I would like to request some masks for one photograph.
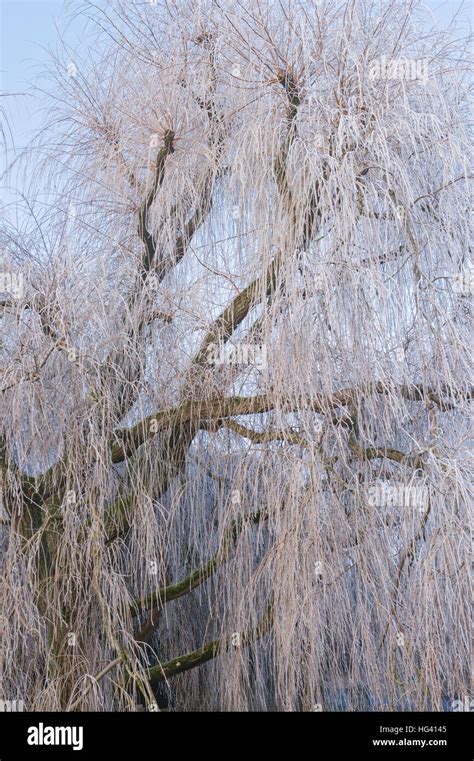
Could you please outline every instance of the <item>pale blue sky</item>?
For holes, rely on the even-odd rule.
[[[48,49],[56,47],[59,32],[66,34],[69,42],[80,47],[82,29],[78,21],[72,21],[68,11],[71,5],[65,0],[0,0],[0,68],[1,72],[0,89],[3,92],[25,93],[31,83],[38,75],[48,56]],[[39,104],[24,96],[23,98],[9,99],[9,107],[10,121],[17,146],[24,143],[29,132],[36,127],[37,122],[33,113]],[[445,22],[460,4],[460,0],[427,0],[426,5],[432,9],[441,22]],[[464,5],[466,15],[472,15],[473,1],[468,0]]]
[[[33,130],[40,124],[38,110],[41,105],[40,99],[27,94],[34,82],[39,83],[41,72],[49,58],[49,50],[56,48],[59,35],[65,35],[70,44],[80,46],[80,23],[72,21],[65,0],[0,0],[0,90],[4,93],[15,93],[15,97],[8,97],[8,104],[4,98],[1,106],[6,107],[16,148],[21,148],[26,144]]]
[[[41,98],[27,93],[34,81],[40,81],[40,74],[48,59],[48,50],[53,49],[57,46],[59,35],[64,35],[71,46],[80,50],[85,46],[83,24],[76,19],[71,19],[71,2],[66,0],[0,0],[0,91],[4,93],[20,93],[14,97],[2,98],[1,105],[7,113],[15,150],[25,147],[35,130],[41,126]],[[461,4],[460,0],[427,0],[426,4],[443,25]],[[463,18],[472,17],[474,0],[465,0],[463,4]],[[9,158],[12,158],[12,140],[9,139]]]
[[[33,85],[42,85],[42,75],[51,53],[57,47],[60,36],[64,37],[73,48],[81,48],[83,24],[71,19],[70,10],[71,3],[64,0],[0,0],[0,92],[10,94],[1,98],[0,118],[6,134],[6,154],[0,147],[0,174],[32,139],[36,131],[42,127],[44,116],[41,111],[43,103],[40,95],[32,93]],[[25,186],[14,170],[0,190],[0,202],[3,206],[3,213],[13,221],[18,219],[17,214],[19,210],[17,189]],[[8,130],[4,125],[8,121]]]

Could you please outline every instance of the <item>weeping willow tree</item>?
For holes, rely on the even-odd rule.
[[[46,127],[24,162],[31,182],[22,236],[3,230],[1,429],[2,503],[1,694],[34,710],[226,710],[447,710],[469,693],[468,535],[469,461],[469,319],[471,287],[468,241],[467,41],[454,23],[447,31],[432,27],[418,2],[293,2],[128,2],[80,4],[86,25],[81,56],[63,47],[52,66]]]

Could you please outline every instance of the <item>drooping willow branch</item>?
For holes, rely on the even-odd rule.
[[[30,695],[32,708],[84,706],[108,710],[131,708],[138,688],[149,701],[145,664],[155,684],[230,651],[197,679],[175,680],[172,699],[175,708],[298,710],[328,697],[328,666],[337,691],[347,676],[352,709],[362,706],[355,685],[378,707],[408,697],[418,709],[464,692],[465,623],[464,534],[468,485],[466,459],[467,429],[467,299],[448,283],[465,261],[464,222],[465,182],[442,183],[463,173],[465,139],[458,97],[450,97],[445,37],[434,47],[429,82],[373,80],[369,66],[389,48],[392,56],[423,53],[399,0],[390,0],[384,18],[375,23],[353,3],[319,14],[315,25],[296,7],[222,9],[215,1],[197,14],[193,2],[171,0],[142,14],[134,4],[106,5],[104,32],[110,32],[101,66],[67,79],[54,116],[59,158],[51,156],[50,178],[67,173],[43,246],[37,233],[23,246],[25,263],[39,241],[42,253],[34,288],[43,296],[4,309],[12,340],[2,344],[2,356],[14,350],[0,394],[10,429],[0,443],[0,465],[7,481],[6,614],[12,621],[5,669],[6,689]],[[250,627],[259,620],[272,587],[279,602],[272,658],[258,646],[250,659],[230,650],[251,640],[253,630],[228,638],[235,613]],[[71,191],[82,214],[65,232],[69,251],[49,251],[50,230],[60,230]],[[235,363],[228,349],[245,343],[269,347],[268,373],[252,362]],[[413,638],[391,674],[393,642],[378,650],[386,624],[390,635],[394,623]],[[426,487],[433,507],[420,532],[416,489]],[[77,364],[63,361],[70,336],[84,352]],[[230,489],[244,499],[245,508],[228,508]],[[66,629],[77,633],[77,650],[64,647]],[[159,568],[158,582],[149,580],[148,556]],[[212,343],[224,348],[219,361],[209,356]],[[154,169],[145,158],[153,134]],[[361,33],[368,42],[361,53],[355,43]],[[229,281],[241,288],[227,297]]]

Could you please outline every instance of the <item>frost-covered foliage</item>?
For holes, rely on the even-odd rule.
[[[79,4],[87,22],[82,59],[64,48],[51,73],[49,123],[26,160],[31,182],[29,235],[5,234],[5,277],[2,310],[1,444],[3,483],[1,694],[34,710],[133,710],[157,700],[175,710],[444,710],[469,693],[469,659],[469,317],[472,288],[468,240],[467,42],[457,28],[432,29],[418,2],[216,2],[124,2]]]

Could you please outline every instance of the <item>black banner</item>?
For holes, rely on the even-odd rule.
[[[368,756],[375,758],[430,758],[473,759],[469,738],[472,734],[472,715],[468,713],[281,713],[225,714],[152,712],[148,713],[46,713],[4,712],[0,714],[0,761],[11,761],[24,758],[111,759],[116,756],[121,758],[134,754],[149,758],[186,753],[248,754],[261,752],[267,758],[272,744],[281,753],[308,752],[315,757],[328,758],[328,753]]]

